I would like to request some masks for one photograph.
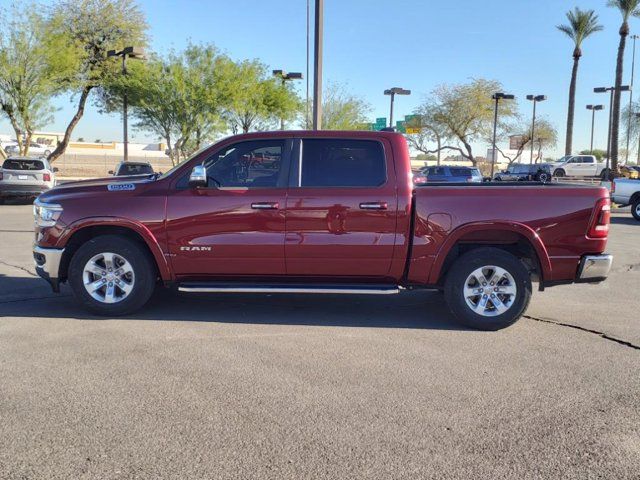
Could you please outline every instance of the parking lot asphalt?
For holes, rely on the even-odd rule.
[[[35,275],[31,259],[32,221],[30,205],[0,205],[0,479],[258,478],[289,479],[319,478],[573,479],[640,479],[640,225],[626,213],[614,214],[609,249],[616,259],[610,279],[601,285],[568,285],[535,293],[527,315],[512,327],[496,333],[462,329],[453,322],[438,293],[412,292],[391,297],[280,295],[234,295],[188,296],[160,289],[144,311],[126,318],[108,319],[91,316],[79,308],[67,287],[57,296]]]

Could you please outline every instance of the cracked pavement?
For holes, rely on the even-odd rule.
[[[145,311],[124,319],[95,318],[77,307],[67,287],[60,296],[52,294],[44,281],[34,277],[31,256],[31,206],[0,205],[0,479],[127,478],[389,478],[638,479],[640,470],[640,225],[627,214],[615,214],[608,250],[616,256],[611,279],[600,285],[568,285],[535,292],[526,318],[500,333],[463,330],[453,323],[438,294],[414,292],[391,297],[272,295],[185,296],[160,290]]]

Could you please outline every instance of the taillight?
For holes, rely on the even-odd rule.
[[[413,178],[413,183],[416,184],[420,184],[427,183],[428,179],[429,178],[425,175],[414,175]]]
[[[43,181],[47,182],[51,181],[51,175],[48,173],[44,173],[43,176]]]
[[[596,204],[590,223],[589,229],[586,235],[591,238],[606,238],[608,235],[611,210],[609,198],[601,198]]]

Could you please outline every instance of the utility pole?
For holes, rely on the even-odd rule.
[[[313,108],[313,130],[322,130],[322,68],[323,46],[323,10],[324,0],[315,0],[315,20],[314,43],[314,85]]]
[[[494,115],[493,137],[492,144],[493,148],[492,152],[491,173],[490,175],[492,180],[493,180],[495,166],[497,155],[496,138],[497,132],[498,110],[499,100],[503,99],[506,100],[510,100],[515,98],[515,96],[511,94],[507,94],[500,92],[492,94],[492,98],[495,102]]]
[[[393,129],[393,117],[394,99],[395,95],[410,95],[412,91],[404,89],[400,87],[395,87],[385,90],[384,94],[390,96],[390,114],[389,127]]]
[[[292,72],[288,73],[283,70],[272,70],[273,76],[280,80],[281,80],[281,84],[284,89],[287,81],[296,80],[302,79],[303,77],[302,73],[298,72]],[[281,117],[280,122],[280,129],[283,130],[285,129],[284,121],[284,117]]]
[[[632,58],[631,76],[630,83],[630,90],[628,115],[627,124],[626,152],[626,158],[625,163],[628,163],[629,158],[630,136],[631,123],[632,111],[633,89],[634,80],[635,60],[635,55],[636,39],[640,38],[638,35],[631,35],[630,39],[633,39]]]

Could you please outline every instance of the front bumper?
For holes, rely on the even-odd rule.
[[[599,282],[605,280],[607,277],[611,268],[613,260],[613,256],[609,254],[600,254],[598,255],[589,255],[582,257],[579,265],[577,279],[578,282],[586,282],[584,283]]]
[[[59,275],[60,263],[65,249],[47,248],[36,246],[33,247],[33,253],[36,271],[39,276],[46,280],[51,286],[54,292],[59,293]]]

